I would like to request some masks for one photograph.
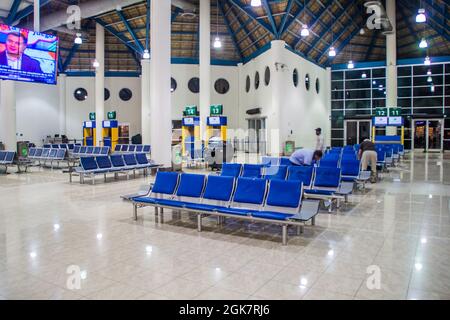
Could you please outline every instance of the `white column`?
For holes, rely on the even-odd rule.
[[[150,118],[151,113],[150,94],[150,59],[142,59],[141,62],[142,69],[141,78],[141,121],[142,143],[145,144],[151,144],[151,116]]]
[[[209,115],[210,99],[211,67],[210,62],[210,49],[211,51],[210,30],[211,18],[210,11],[210,0],[200,0],[200,22],[199,26],[200,30],[200,39],[199,52],[200,58],[199,63],[200,73],[199,71],[200,85],[200,130],[201,138],[204,139],[206,131],[206,117]]]
[[[34,18],[34,31],[40,31],[40,0],[34,0],[34,8],[33,12]]]
[[[60,74],[58,78],[59,96],[59,133],[65,135],[66,133],[66,74]]]
[[[16,135],[16,112],[15,89],[15,82],[13,81],[0,80],[0,141],[4,143],[6,150],[16,151],[16,145],[17,140]]]
[[[396,62],[397,58],[396,53],[397,46],[396,39],[396,0],[386,0],[386,11],[391,24],[393,28],[393,33],[386,35],[386,103],[386,107],[397,107],[397,73]],[[396,135],[397,131],[396,127],[386,127],[386,135]]]
[[[150,81],[150,99],[152,159],[157,163],[162,165],[167,168],[172,167],[171,154],[171,140],[172,134],[171,111],[171,7],[171,1],[153,0],[151,4],[151,61],[150,66],[151,70]]]
[[[270,154],[274,156],[282,155],[283,150],[283,143],[287,138],[287,134],[292,129],[285,125],[289,122],[290,115],[284,112],[283,104],[284,98],[283,75],[284,71],[280,68],[271,68],[271,76],[272,98],[271,103],[272,105],[270,114],[268,116],[268,133],[268,137],[270,148]],[[272,61],[271,66],[275,67],[275,63],[281,63],[284,61],[283,56],[283,52],[285,49],[285,42],[282,40],[272,40],[271,45]]]
[[[95,77],[95,102],[96,124],[96,137],[97,145],[102,145],[102,122],[104,119],[104,74],[105,70],[104,49],[105,51],[104,42],[104,29],[101,25],[97,23],[96,26],[96,59],[99,64],[99,68],[96,68]]]
[[[327,116],[330,120],[331,118],[331,67],[327,67],[326,70],[326,83],[325,90],[321,92],[325,92],[326,98],[326,104]],[[325,146],[331,146],[331,121],[328,121],[325,130],[324,134]]]

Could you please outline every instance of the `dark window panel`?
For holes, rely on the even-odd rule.
[[[331,146],[334,147],[343,147],[344,145],[344,141],[342,140],[332,139],[331,142]]]
[[[410,76],[411,74],[411,67],[409,66],[405,66],[407,67],[398,67],[397,70],[397,75],[400,76]]]
[[[446,150],[450,150],[450,141],[444,141],[443,144],[443,149]]]
[[[418,114],[435,115],[439,115],[439,116],[443,115],[443,109],[441,108],[414,108],[414,114]]]
[[[332,81],[331,85],[331,89],[334,90],[343,90],[344,86],[344,82],[342,81]]]
[[[402,107],[403,108],[411,107],[412,101],[410,98],[405,98],[403,99],[398,99],[397,102],[398,106]]]
[[[369,99],[371,98],[370,89],[366,90],[350,90],[346,91],[346,99]]]
[[[346,109],[345,112],[345,116],[348,117],[364,115],[370,116],[371,114],[371,110],[369,109]]]
[[[410,150],[411,148],[411,140],[405,140],[404,143],[404,147],[406,150]]]
[[[411,86],[411,77],[408,77],[404,78],[398,78],[398,87],[407,87]]]
[[[445,131],[444,129],[444,139],[450,140],[450,129],[446,129]]]
[[[441,86],[434,85],[434,92],[432,86],[430,85],[431,86],[423,87],[417,87],[413,88],[413,93],[414,97],[422,96],[423,97],[442,96],[443,94],[443,87]],[[441,105],[442,103],[442,97],[441,99]]]
[[[450,74],[450,64],[446,64],[445,67],[445,72],[449,74]]]
[[[361,70],[360,69],[356,70],[346,71],[346,75],[345,76],[346,80],[351,79],[364,79],[362,75],[365,73],[366,74],[366,78],[370,78],[370,70]]]
[[[366,109],[366,108],[370,109],[371,105],[371,101],[369,100],[349,100],[345,102],[345,109]]]
[[[372,82],[372,88],[377,88],[381,85],[383,87],[387,86],[386,85],[386,79],[375,79],[371,80]]]
[[[370,88],[371,86],[370,84],[370,80],[349,80],[351,81],[346,81],[345,86],[346,89],[359,89]]]
[[[344,99],[344,93],[343,91],[333,90],[331,93],[331,99],[339,100],[340,99]]]
[[[343,78],[344,72],[342,71],[333,71],[331,75],[331,79],[334,80],[343,80]]]
[[[446,85],[445,88],[445,95],[449,95],[450,97],[450,84],[448,85]]]
[[[408,115],[412,114],[412,108],[410,107],[402,107],[402,115]]]
[[[379,90],[381,89],[373,89],[372,92],[372,98],[384,98],[386,97],[385,93],[385,89],[383,88],[384,89]]]
[[[372,69],[372,78],[383,77],[387,76],[386,75],[386,71],[385,68],[381,68],[377,69]]]
[[[387,106],[386,105],[386,100],[384,99],[373,99],[372,102],[372,108],[383,107]]]
[[[444,127],[446,128],[450,128],[450,118],[446,118],[444,121]],[[447,109],[446,110],[447,112]]]
[[[443,80],[442,76],[421,76],[417,77],[414,77],[413,80],[413,86],[426,86],[431,84],[432,83],[435,85],[441,85],[443,84]],[[432,81],[430,83],[429,79],[430,77]]]
[[[410,97],[411,95],[411,88],[398,88],[398,97]]]
[[[344,137],[344,130],[332,130],[331,133],[331,138],[333,139],[337,138],[339,139],[343,139]]]
[[[428,97],[430,98],[414,98],[413,100],[413,104],[414,112],[416,112],[415,108],[432,107],[441,107],[442,109],[442,97],[432,97],[434,98]]]
[[[332,101],[331,104],[331,108],[334,109],[343,109],[344,107],[344,101]]]
[[[413,74],[416,75],[427,75],[428,70],[431,70],[432,74],[442,74],[443,72],[443,65],[441,64],[436,64],[438,65],[424,66],[426,65],[413,66]]]

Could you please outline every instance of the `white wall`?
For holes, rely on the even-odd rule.
[[[58,87],[54,85],[35,84],[20,82],[16,82],[16,121],[17,125],[18,141],[26,140],[41,144],[48,134],[52,136],[59,133],[59,95]]]
[[[287,140],[294,140],[297,146],[311,148],[315,147],[315,128],[321,127],[325,138],[325,144],[330,145],[330,107],[327,103],[327,95],[326,70],[285,49],[283,42],[272,42],[272,48],[260,56],[239,68],[239,76],[240,86],[239,99],[240,105],[239,116],[240,126],[245,129],[247,125],[246,119],[254,117],[267,117],[268,140],[270,141],[271,130],[280,128],[279,147]],[[267,65],[271,70],[271,80],[267,87],[264,82],[264,72]],[[261,115],[247,116],[246,111],[253,108],[261,108]],[[255,90],[254,81],[256,70],[260,76],[260,84],[259,89]],[[293,72],[295,68],[298,72],[299,83],[296,88],[293,83]],[[250,74],[251,88],[248,94],[245,89],[246,76]],[[305,89],[305,75],[309,73],[310,83],[310,90]],[[319,79],[319,94],[315,89],[315,79]],[[282,63],[286,67],[277,69],[275,63]]]

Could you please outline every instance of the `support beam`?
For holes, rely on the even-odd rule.
[[[286,13],[282,19],[280,26],[277,32],[277,39],[281,39],[281,37],[285,30],[286,23],[289,17],[290,12],[294,3],[294,0],[289,0],[287,5],[286,8]]]
[[[242,11],[254,21],[269,32],[274,36],[276,36],[276,35],[270,25],[269,25],[263,21],[259,20],[257,16],[252,10],[245,6],[239,1],[241,0],[227,0],[237,8]]]
[[[103,146],[102,128],[102,124],[105,116],[104,99],[104,95],[105,67],[105,32],[104,28],[100,24],[96,24],[96,49],[95,58],[99,64],[95,71],[95,102],[96,124],[97,131],[96,132],[96,146]]]
[[[242,62],[243,59],[244,58],[237,41],[235,34],[232,29],[229,21],[225,14],[222,2],[220,0],[218,3],[218,8],[217,8],[222,16],[225,22],[225,24],[232,40],[234,46]]]
[[[78,44],[73,44],[72,48],[69,53],[65,60],[65,61],[62,67],[62,71],[65,72],[70,64],[72,60],[80,45]]]
[[[248,38],[250,38],[251,41],[254,45],[257,51],[260,47],[259,44],[255,39],[253,36],[252,32],[247,29],[247,22],[253,20],[250,18],[248,18],[248,20],[244,22],[241,19],[239,15],[234,12],[233,7],[230,7],[230,12],[232,12],[235,17],[235,18],[241,26],[242,27],[243,27],[246,34]],[[241,51],[245,51],[244,49]],[[235,34],[237,34],[236,32]]]
[[[13,23],[19,7],[22,1],[23,0],[14,0],[13,4],[12,5],[8,15],[6,18],[6,24],[10,25],[11,24]]]
[[[200,47],[199,54],[200,61],[199,65],[200,85],[199,99],[200,105],[199,112],[200,110],[200,142],[204,140],[206,146],[206,121],[209,114],[209,109],[211,102],[210,89],[211,83],[211,42],[210,38],[211,36],[210,32],[211,26],[211,4],[210,0],[200,0],[200,18],[199,31],[200,35],[198,43]],[[195,144],[195,149],[201,149],[201,144]]]
[[[118,39],[124,44],[136,52],[140,54],[142,54],[142,53],[139,48],[138,48],[134,45],[133,44],[128,42],[128,39],[123,36],[124,35],[119,35],[116,30],[112,27],[107,25],[103,20],[99,18],[95,18],[95,21],[108,31]]]
[[[122,11],[120,11],[116,10],[117,15],[119,16],[122,22],[125,26],[128,32],[131,36],[134,41],[135,41],[135,45],[139,48],[140,52],[143,52],[144,49],[141,43],[138,39],[134,31],[127,20],[124,16]]]
[[[274,37],[278,38],[278,32],[276,24],[272,14],[272,12],[269,2],[268,4],[268,0],[262,0],[262,4],[267,14],[270,24],[272,28],[272,33],[276,36]]]
[[[285,25],[284,29],[280,35],[281,38],[283,35],[289,28],[296,19],[303,13],[306,8],[306,5],[304,6],[300,3],[296,1],[295,1],[296,3],[299,7],[298,11],[294,14],[294,15],[287,23],[287,25]],[[289,15],[288,13],[287,15]]]
[[[177,6],[171,16],[171,22],[173,23],[178,15],[183,11],[179,8]]]
[[[150,7],[151,5],[150,0],[147,0],[146,9],[146,25],[145,29],[146,35],[145,47],[148,51],[149,50],[150,38]]]
[[[34,11],[34,5],[30,5],[25,8],[16,13],[16,14],[13,21],[11,22],[13,23],[15,22],[20,23],[21,20],[27,17],[33,13]],[[40,0],[40,6],[41,8],[47,4],[50,3],[51,0]]]

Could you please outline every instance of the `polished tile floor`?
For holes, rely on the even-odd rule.
[[[382,182],[368,187],[366,193],[352,196],[351,201],[336,214],[320,213],[314,227],[308,226],[300,238],[291,231],[288,246],[282,246],[279,227],[228,220],[224,226],[218,226],[214,219],[206,221],[203,233],[197,233],[194,218],[185,213],[181,215],[167,211],[163,223],[155,219],[152,208],[141,209],[138,222],[132,221],[132,206],[118,196],[134,192],[153,177],[104,182],[99,176],[97,185],[69,183],[68,176],[60,171],[34,168],[30,173],[0,175],[0,299],[450,299],[450,155],[416,153],[407,156],[400,166],[385,174]]]

